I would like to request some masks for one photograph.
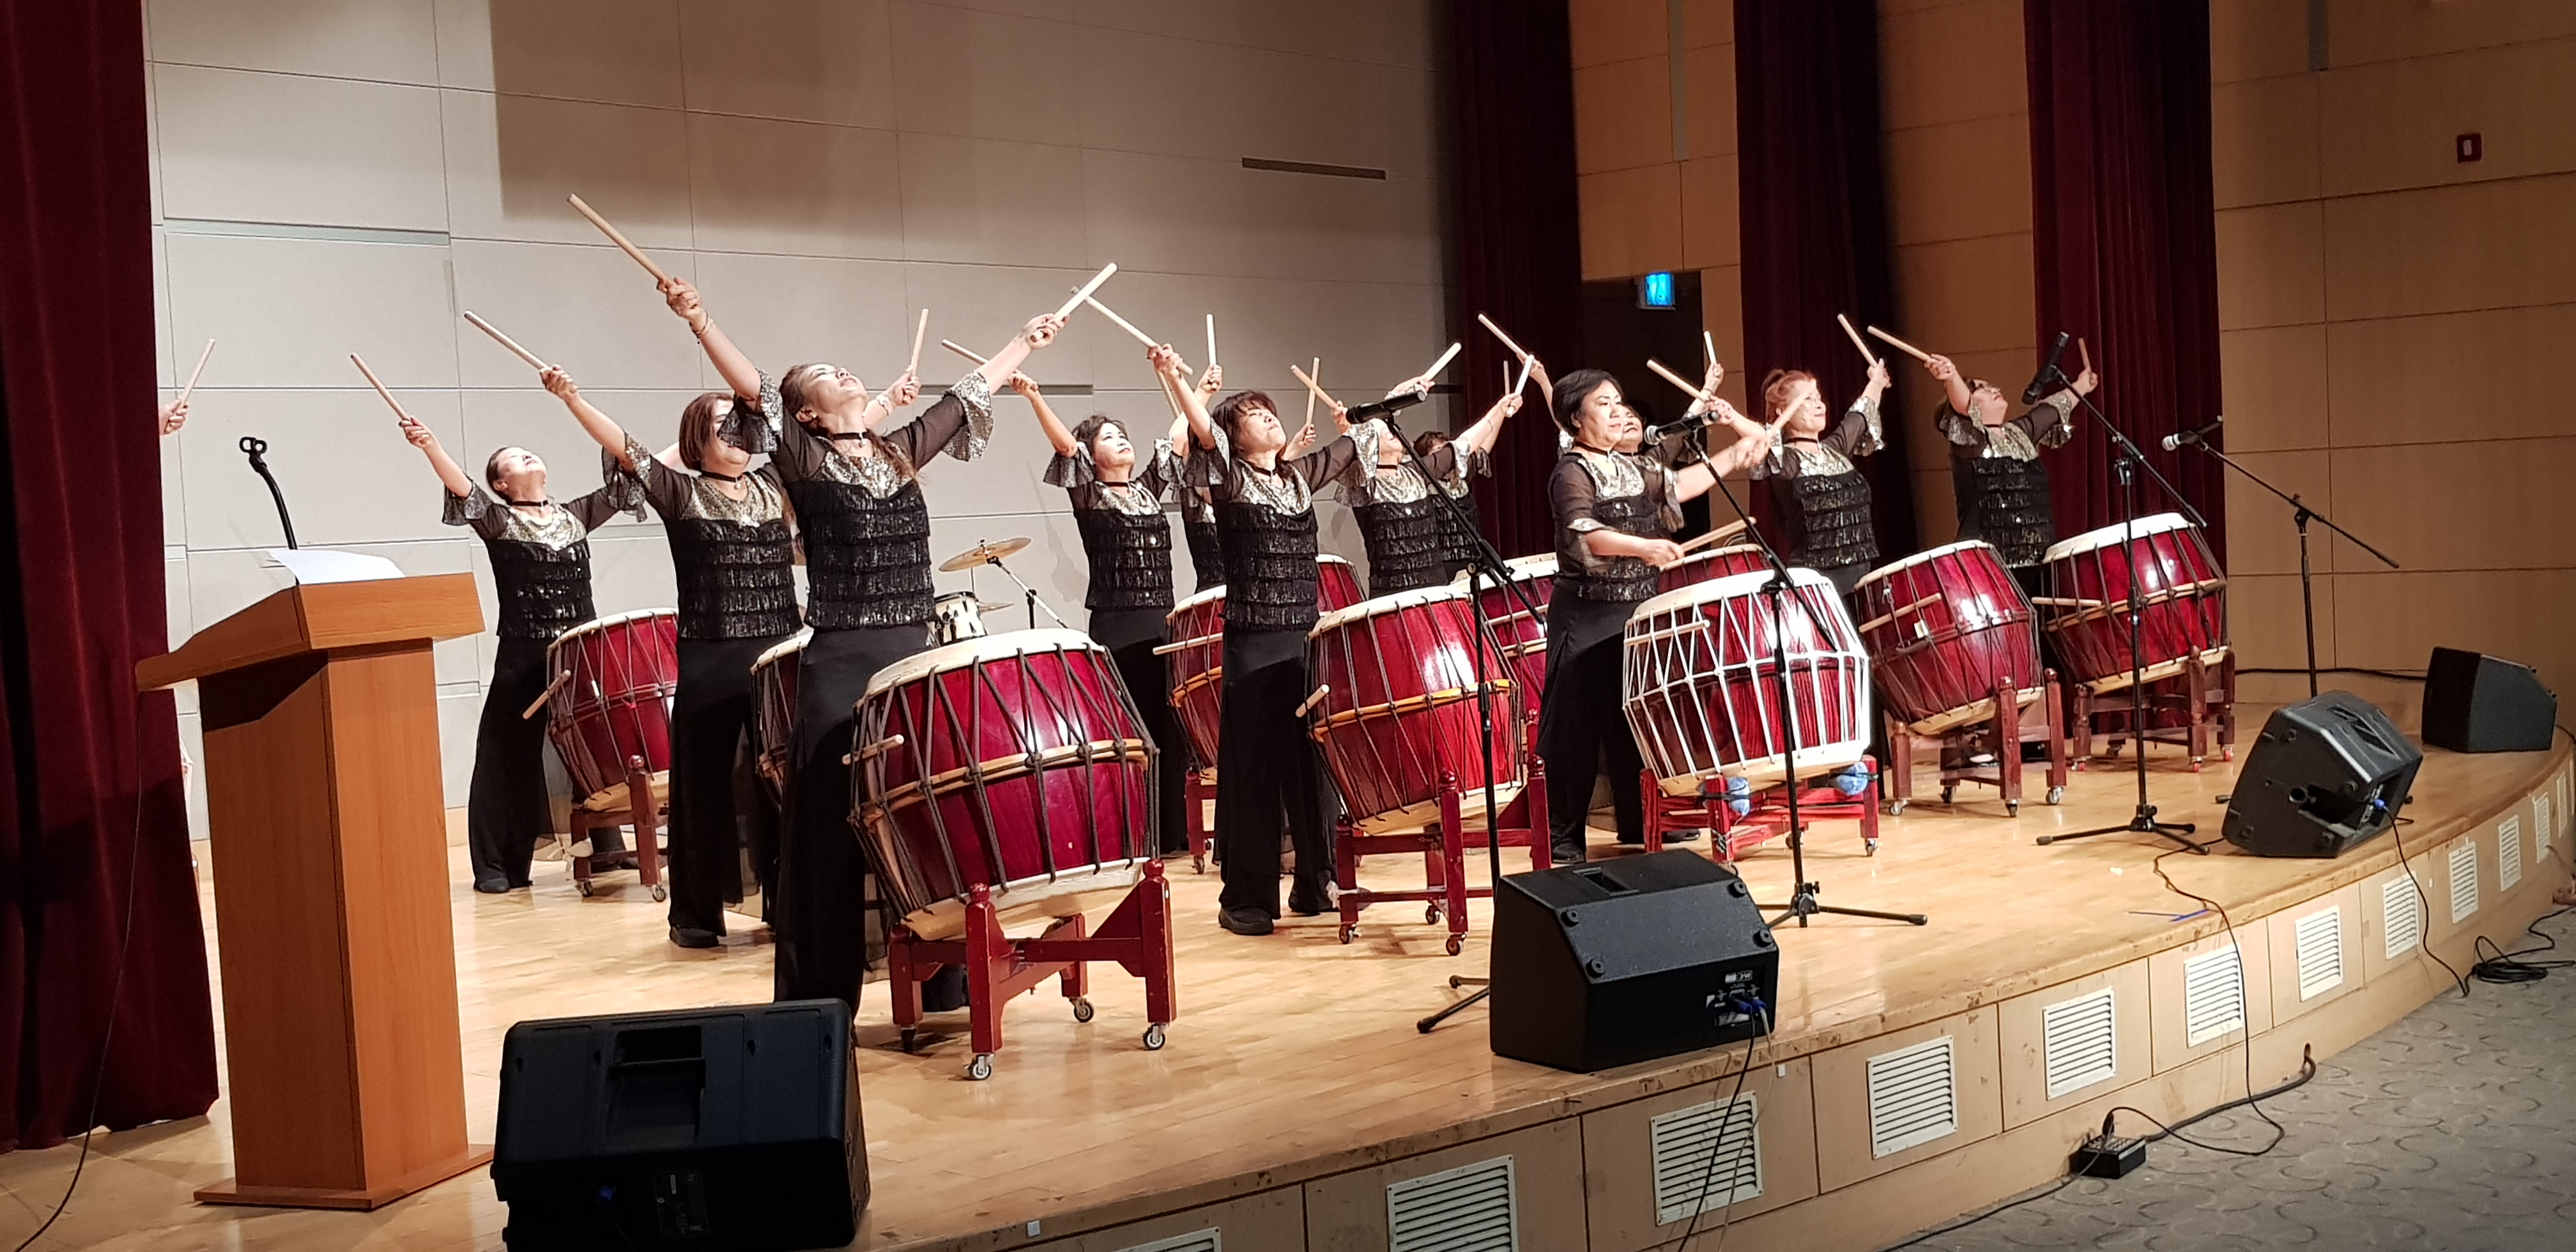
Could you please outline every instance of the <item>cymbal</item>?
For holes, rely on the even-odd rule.
[[[981,542],[940,564],[937,568],[942,572],[957,572],[992,563],[1016,554],[1030,546],[1033,541],[1025,536],[996,541]]]

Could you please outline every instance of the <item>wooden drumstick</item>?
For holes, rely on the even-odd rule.
[[[576,193],[567,196],[570,204],[613,242],[653,276],[657,284],[664,284],[670,281],[670,276],[608,221],[593,209]]]
[[[572,671],[568,669],[559,674],[521,714],[522,721],[531,719],[551,701],[573,677]]]
[[[1434,378],[1462,351],[1462,344],[1453,341],[1434,363],[1419,377]]]
[[[1088,295],[1083,295],[1081,301],[1099,312],[1149,348],[1158,347],[1158,342],[1109,308]]]
[[[1680,545],[1685,553],[1741,535],[1747,528],[1747,523],[1740,519],[1694,537]]]
[[[1207,346],[1207,365],[1213,367],[1218,364],[1216,331],[1213,312],[1205,314],[1205,327]]]
[[[1309,389],[1310,400],[1320,399],[1329,407],[1340,408],[1339,403],[1322,390],[1313,377],[1292,364],[1289,368],[1294,376]],[[1310,405],[1307,421],[1311,424],[1312,418],[1312,410]]]
[[[372,372],[365,362],[357,354],[353,353],[349,355],[352,361],[373,387],[404,423],[416,421],[398,402]]]
[[[1713,335],[1707,330],[1703,328],[1704,368],[1712,372],[1719,368],[1714,348]]]
[[[1485,314],[1479,313],[1476,318],[1482,325],[1518,357],[1526,361],[1532,355],[1521,347]]]
[[[1510,393],[1517,397],[1523,393],[1531,376],[1534,358],[1522,357],[1520,372],[1511,384]],[[1509,374],[1508,363],[1505,372]]]
[[[1055,316],[1059,321],[1069,317],[1076,307],[1084,302],[1117,271],[1117,265],[1113,262],[1108,264],[1083,285],[1056,311]]]
[[[2083,338],[2079,337],[2077,341],[2082,371],[2091,372],[2093,368],[2089,356],[2089,351]],[[211,349],[211,339],[208,347]]]
[[[1304,718],[1312,707],[1323,700],[1332,691],[1328,683],[1317,687],[1296,709],[1294,715],[1300,718]]]
[[[1649,369],[1696,399],[1704,393],[1700,387],[1691,383],[1655,359],[1649,358],[1646,363]]]
[[[549,368],[548,364],[474,312],[468,310],[463,313],[463,318],[529,365],[541,372]]]
[[[1867,327],[1868,333],[1882,340],[1919,361],[1928,364],[1931,358],[1929,354],[1878,327],[1872,325]]]
[[[1304,423],[1306,427],[1312,427],[1316,397],[1323,394],[1314,380],[1320,375],[1320,356],[1312,359],[1309,374],[1305,376],[1309,391],[1306,402]]]
[[[1867,363],[1876,365],[1880,363],[1878,358],[1869,350],[1859,334],[1845,315],[1838,313],[1837,320],[1841,327]]]
[[[185,405],[189,400],[215,345],[215,339],[210,337],[187,381],[174,404]]]
[[[940,344],[945,348],[980,365],[986,362],[988,358],[978,354],[950,340],[943,339]]]
[[[916,374],[930,310],[924,307],[917,323],[916,332],[912,345],[910,359],[906,372]]]

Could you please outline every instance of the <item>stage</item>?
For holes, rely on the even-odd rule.
[[[1484,909],[1463,955],[1449,958],[1417,904],[1370,909],[1353,944],[1336,942],[1334,918],[1286,919],[1269,939],[1238,939],[1214,926],[1216,879],[1174,864],[1180,1008],[1164,1051],[1144,1051],[1141,984],[1110,967],[1093,973],[1094,1021],[1078,1026],[1051,983],[1010,1005],[992,1079],[967,1082],[963,1014],[935,1019],[918,1055],[899,1051],[882,989],[871,987],[860,1014],[862,1092],[875,1196],[857,1246],[872,1249],[1036,1248],[1109,1252],[1218,1227],[1230,1252],[1386,1247],[1389,1183],[1511,1156],[1520,1248],[1646,1249],[1680,1239],[1689,1220],[1655,1221],[1647,1126],[1655,1115],[1729,1098],[1744,1045],[1584,1077],[1494,1058],[1479,1008],[1424,1037],[1414,1021],[1455,998],[1447,977],[1485,972]],[[2131,773],[2107,761],[2077,775],[2063,807],[2028,801],[2014,820],[1988,790],[1969,788],[1946,810],[1927,775],[1872,857],[1849,822],[1819,826],[1807,862],[1827,904],[1930,914],[1928,927],[1829,917],[1784,930],[1780,1019],[1743,1088],[1759,1102],[1760,1192],[1701,1219],[1774,1246],[1867,1248],[2058,1176],[2068,1153],[2115,1103],[2169,1117],[2244,1094],[2248,1031],[2186,1016],[2185,961],[2229,942],[2224,923],[2157,881],[2161,841],[2125,834],[2041,848],[2034,835],[2125,820],[2133,802]],[[451,858],[470,1119],[478,1142],[491,1136],[502,1031],[518,1019],[766,1000],[771,962],[756,926],[710,952],[666,944],[661,909],[621,874],[584,900],[560,863],[540,863],[533,892],[486,898],[466,889],[462,847]],[[2388,958],[2386,903],[2403,900],[2398,841],[2385,836],[2334,862],[2177,854],[2162,862],[2177,884],[2225,904],[2242,952],[2253,1083],[2264,1086],[2378,1029],[2449,984],[2419,950]],[[207,1119],[99,1137],[75,1205],[38,1247],[494,1249],[505,1214],[481,1170],[371,1215],[194,1207],[188,1193],[231,1173],[224,1104]],[[2471,757],[2429,751],[2400,835],[2425,895],[2422,930],[2433,951],[2464,971],[2474,934],[2510,943],[2568,876],[2569,752]],[[1870,1058],[1942,1037],[1952,1040],[1954,1132],[1873,1155],[1866,1072]],[[2115,1036],[2102,1080],[2049,1097],[2041,1011],[2109,987]],[[2152,788],[2164,815],[2214,838],[2234,765],[2190,772],[2175,748],[2157,748]],[[0,1157],[0,1182],[29,1230],[60,1194],[73,1149]],[[1761,899],[1786,898],[1790,856],[1771,842],[1741,863]],[[1366,881],[1392,887],[1406,877],[1394,859],[1371,862]],[[2319,925],[2335,934],[2339,962],[2317,965]]]

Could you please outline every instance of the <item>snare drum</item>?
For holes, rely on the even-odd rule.
[[[1870,737],[1869,660],[1830,580],[1816,571],[1793,566],[1789,593],[1782,598],[1781,640],[1788,670],[1790,705],[1781,708],[1775,666],[1769,571],[1735,575],[1656,596],[1637,607],[1625,627],[1622,702],[1641,753],[1668,795],[1695,795],[1707,778],[1738,775],[1761,787],[1784,779],[1789,748],[1801,779],[1844,769],[1865,757]]]
[[[2033,612],[1993,546],[1972,540],[1930,550],[1869,572],[1856,584],[1848,603],[1874,668],[1878,689],[1891,712],[1917,734],[1930,735],[1992,716],[1997,691],[2014,691],[2018,704],[2036,700],[2044,684]]]
[[[1167,614],[1167,643],[1156,647],[1165,657],[1169,686],[1168,699],[1182,725],[1198,768],[1215,767],[1221,722],[1224,587],[1221,583],[1198,592]]]
[[[626,782],[628,759],[641,756],[649,772],[669,769],[671,704],[678,682],[677,613],[670,610],[646,610],[597,619],[567,631],[548,645],[547,674],[564,682],[550,700],[547,732],[582,800]]]
[[[1737,545],[1695,552],[1660,571],[1660,591],[1668,592],[1727,576],[1768,570],[1769,566],[1759,546]]]
[[[1480,615],[1463,588],[1441,586],[1379,596],[1323,618],[1307,636],[1311,674],[1322,692],[1309,711],[1311,734],[1356,825],[1366,833],[1418,829],[1438,820],[1441,779],[1452,776],[1460,793],[1481,797],[1461,818],[1468,829],[1483,828],[1482,793],[1489,777],[1496,783],[1498,808],[1515,800],[1527,781],[1519,737],[1510,730],[1522,720],[1511,665],[1484,630]],[[1479,690],[1491,690],[1497,730],[1489,763],[1482,759]]]
[[[1047,629],[1012,632],[935,648],[888,666],[873,677],[857,706],[852,815],[891,901],[917,935],[932,940],[960,934],[971,888],[989,886],[1004,922],[1072,916],[1126,891],[1138,880],[1154,846],[1154,750],[1108,651],[1078,631]]]
[[[932,607],[932,637],[935,645],[947,645],[969,639],[986,637],[988,633],[982,621],[978,597],[970,591],[950,593],[936,597]]]
[[[783,802],[794,764],[792,760],[801,654],[813,634],[810,628],[804,628],[788,639],[759,655],[751,669],[758,702],[757,716],[752,728],[755,767],[770,788],[773,799]]]
[[[1331,554],[1320,554],[1318,558],[1318,587],[1317,606],[1319,614],[1328,614],[1350,607],[1363,599],[1360,582],[1350,560]]]
[[[1501,587],[1471,571],[1459,574],[1450,585],[1461,590],[1476,582],[1481,613],[1503,656],[1512,661],[1511,675],[1518,688],[1519,701],[1527,716],[1535,716],[1544,693],[1547,664],[1546,650],[1547,614],[1559,560],[1555,553],[1544,553],[1505,561],[1511,585]]]
[[[2136,594],[2143,678],[2150,683],[2180,673],[2193,655],[2214,666],[2229,653],[2224,610],[2225,579],[2200,529],[2178,514],[2166,513],[2097,529],[2056,544],[2045,553],[2050,594],[2042,605],[2042,627],[2050,633],[2069,677],[2095,693],[2127,688],[2133,676],[2128,615]],[[2136,563],[2136,593],[2129,573],[2132,553]]]

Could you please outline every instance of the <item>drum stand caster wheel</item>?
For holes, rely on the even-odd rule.
[[[899,1044],[902,1051],[907,1054],[915,1054],[917,1050],[918,1029],[906,1027],[900,1031]]]
[[[1941,791],[1941,803],[1946,806],[1953,804],[1956,789],[1955,785],[1945,784]]]
[[[1444,946],[1447,955],[1456,956],[1462,952],[1463,946],[1463,937],[1454,934],[1447,937]]]
[[[971,1081],[983,1081],[989,1079],[993,1073],[992,1054],[976,1054],[969,1063],[966,1069],[966,1077]]]
[[[668,887],[663,884],[657,883],[652,885],[649,891],[650,898],[657,903],[665,902],[668,897]]]
[[[1093,1020],[1096,1010],[1087,998],[1077,997],[1070,1001],[1073,1018],[1078,1023],[1087,1023]]]
[[[1878,851],[1879,841],[1875,839],[1865,839],[1865,855],[1874,857]]]
[[[576,890],[583,897],[587,898],[594,894],[595,889],[591,881],[587,879],[575,879]]]
[[[2045,803],[2052,806],[2061,804],[2064,798],[2065,788],[2061,786],[2051,786],[2046,793]]]
[[[1348,945],[1354,942],[1357,932],[1356,925],[1345,925],[1340,927],[1338,931],[1339,942],[1344,945]]]
[[[1901,816],[1908,806],[1909,802],[1907,799],[1896,799],[1888,802],[1885,811],[1886,815],[1892,817]]]
[[[2018,800],[2008,800],[2006,804],[2008,816],[2017,817],[2020,803]]]
[[[1159,1051],[1165,1046],[1166,1040],[1165,1029],[1163,1023],[1153,1023],[1143,1032],[1142,1043],[1146,1051]]]
[[[1440,905],[1435,903],[1426,905],[1425,914],[1425,925],[1437,925],[1441,919],[1442,911]]]

